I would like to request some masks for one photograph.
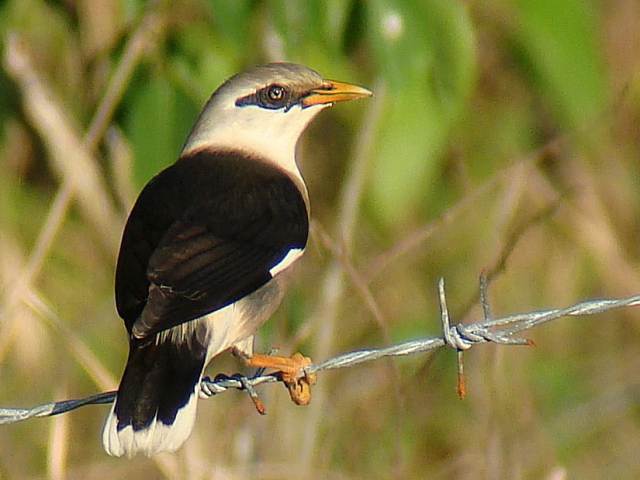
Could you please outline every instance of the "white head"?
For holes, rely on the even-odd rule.
[[[307,125],[320,111],[336,102],[368,96],[372,93],[362,87],[324,79],[315,71],[304,66],[288,63],[272,63],[259,66],[232,77],[216,90],[207,103],[186,142],[183,153],[207,147],[241,150],[265,158],[298,175],[295,159],[295,148],[298,140]]]

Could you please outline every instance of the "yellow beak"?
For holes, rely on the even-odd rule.
[[[330,80],[327,80],[324,85],[320,88],[312,90],[310,94],[303,98],[301,103],[303,107],[322,104],[329,104],[337,102],[352,100],[371,96],[372,92],[362,87],[347,83]]]

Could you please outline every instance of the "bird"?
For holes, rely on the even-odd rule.
[[[188,136],[177,161],[153,177],[141,191],[125,223],[115,270],[115,304],[128,332],[129,354],[114,402],[103,426],[102,440],[105,451],[112,456],[151,455],[180,448],[193,430],[201,379],[208,362],[228,349],[240,355],[251,367],[276,368],[286,375],[292,398],[302,404],[308,402],[308,393],[294,399],[306,385],[296,382],[294,373],[311,360],[296,353],[292,358],[253,354],[253,341],[258,328],[275,312],[289,283],[291,268],[305,251],[309,234],[309,195],[296,160],[296,144],[308,124],[318,113],[336,103],[370,96],[373,92],[353,84],[328,80],[309,67],[283,62],[255,66],[228,79],[209,98]]]

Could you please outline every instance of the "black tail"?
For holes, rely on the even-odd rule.
[[[103,444],[106,451],[111,455],[119,456],[126,455],[130,457],[140,452],[150,455],[163,451],[173,451],[180,447],[188,437],[194,425],[199,384],[206,358],[206,347],[195,339],[175,341],[176,335],[166,335],[171,332],[160,333],[151,339],[131,341],[128,361],[119,388],[115,403],[106,421],[103,432]]]

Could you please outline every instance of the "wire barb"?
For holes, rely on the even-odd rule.
[[[327,370],[350,367],[362,363],[388,357],[402,356],[428,352],[447,346],[456,350],[458,357],[458,392],[461,398],[466,394],[462,356],[463,352],[478,344],[491,342],[502,345],[533,345],[532,341],[516,337],[517,333],[533,328],[562,317],[584,315],[592,315],[616,309],[635,306],[640,306],[640,295],[616,299],[599,299],[584,301],[568,307],[559,309],[550,309],[512,315],[493,319],[487,297],[487,280],[480,276],[480,299],[483,309],[484,321],[468,324],[458,324],[451,327],[444,286],[444,279],[439,279],[438,290],[441,313],[442,335],[413,340],[381,348],[366,349],[345,353],[326,360],[321,363],[307,366],[304,370],[307,375]],[[46,403],[29,408],[0,408],[0,424],[10,424],[36,417],[46,417],[68,412],[87,405],[108,404],[114,401],[117,392],[112,391],[92,395],[85,398]],[[231,389],[244,390],[249,394],[258,412],[264,413],[264,405],[257,394],[255,387],[263,384],[281,382],[279,373],[265,374],[259,371],[256,375],[249,377],[238,375],[229,376],[221,374],[212,379],[205,377],[201,380],[199,395],[203,398],[208,398]]]

